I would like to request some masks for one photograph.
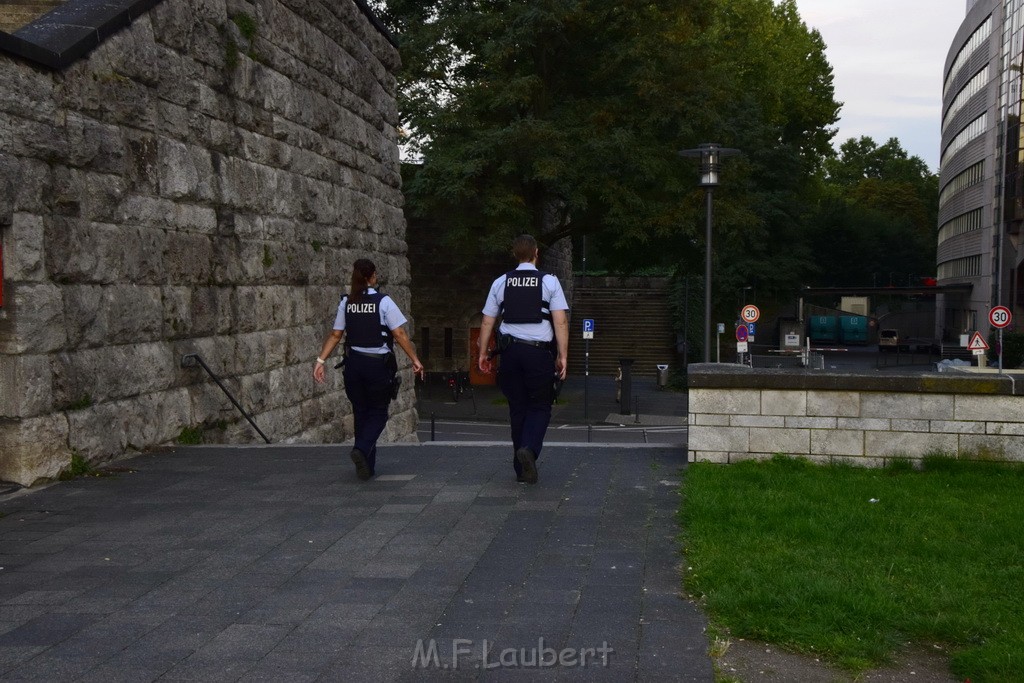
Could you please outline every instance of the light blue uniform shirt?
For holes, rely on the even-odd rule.
[[[543,342],[551,341],[554,337],[552,322],[546,320],[537,323],[521,324],[501,323],[497,331],[525,340]],[[562,310],[568,310],[568,305],[558,277],[547,273],[542,280],[542,299],[550,304],[549,311]],[[506,273],[493,281],[482,314],[495,318],[499,317],[504,296]],[[530,263],[520,263],[516,270],[526,270],[537,271],[537,267]]]
[[[393,330],[407,322],[407,320],[396,304],[389,296],[385,295],[381,300],[378,309],[382,324],[387,326],[387,330]],[[335,330],[345,330],[346,325],[345,318],[345,312],[348,296],[344,295],[340,302],[333,328]],[[352,349],[366,353],[387,354],[390,350],[385,343],[378,347],[361,347],[353,346]],[[367,293],[376,294],[375,288],[368,288]]]

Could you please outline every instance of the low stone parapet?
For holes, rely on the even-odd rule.
[[[799,370],[761,369],[729,364],[694,364],[689,366],[688,461],[728,463],[783,454],[825,463],[843,462],[878,467],[895,458],[915,460],[931,454],[1024,461],[1024,373],[973,375],[935,374],[857,374]]]

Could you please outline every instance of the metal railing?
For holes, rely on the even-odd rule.
[[[263,439],[267,444],[271,443],[270,439],[261,431],[252,418],[239,403],[218,377],[198,354],[194,353],[182,356],[181,363],[182,368],[191,367],[194,363],[198,363],[207,373],[227,396],[231,402],[246,419],[249,423]]]

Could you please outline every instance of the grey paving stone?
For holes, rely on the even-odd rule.
[[[46,646],[8,646],[0,645],[0,675],[15,668],[21,663],[28,660],[46,650]]]
[[[151,669],[135,667],[129,668],[105,662],[76,679],[76,683],[149,683],[157,680],[165,673],[166,669],[156,668]]]
[[[327,668],[322,676],[322,680],[385,681],[394,681],[411,668],[411,653],[405,648],[392,648],[371,647],[369,648],[347,648],[339,655],[338,659]]]
[[[557,618],[529,621],[520,619],[505,622],[499,630],[492,643],[495,652],[510,648],[531,652],[536,651],[540,654],[550,654],[551,650],[559,651],[566,647],[570,633],[571,615]],[[531,668],[540,668],[539,659],[530,664]]]
[[[75,590],[27,590],[5,601],[4,604],[9,605],[44,605],[48,606],[59,605],[80,594],[81,591]]]
[[[335,448],[184,449],[134,460],[132,476],[63,484],[23,496],[32,506],[0,520],[0,659],[40,662],[23,670],[34,676],[73,671],[84,680],[369,680],[642,680],[692,672],[698,681],[709,669],[702,617],[694,605],[678,598],[677,487],[658,483],[670,474],[677,483],[685,454],[681,451],[552,447],[541,461],[541,484],[526,488],[510,480],[509,448],[387,446],[380,459],[393,477],[358,483]],[[430,637],[449,652],[456,639],[527,645],[539,634],[573,647],[594,647],[607,640],[623,660],[611,668],[414,669],[410,666],[416,642]],[[94,642],[102,661],[81,656]],[[9,503],[0,498],[0,512],[11,512]],[[51,608],[68,612],[54,620]]]
[[[0,636],[0,647],[9,646],[49,646],[60,642],[78,632],[96,620],[97,616],[85,614],[46,613],[37,617]]]
[[[484,622],[499,622],[506,619],[514,604],[514,597],[492,594],[488,595],[482,594],[457,594],[445,610],[441,617],[442,621],[450,621],[462,623],[478,620]]]
[[[374,617],[371,621],[352,641],[353,647],[375,647],[407,645],[411,648],[415,646],[416,641],[427,637],[436,622],[435,615],[419,615],[413,618],[390,615],[382,613]]]
[[[102,662],[103,656],[88,657],[82,656],[64,656],[48,650],[31,659],[22,662],[4,674],[5,680],[28,681],[56,681],[75,680],[97,666]]]
[[[208,643],[229,625],[233,623],[233,619],[221,616],[172,615],[143,636],[137,643],[138,653],[157,652],[194,652]]]
[[[305,657],[314,664],[325,666],[358,637],[369,623],[370,619],[350,619],[333,623],[317,622],[311,623],[305,622],[297,626],[287,633],[272,651],[279,656]]]

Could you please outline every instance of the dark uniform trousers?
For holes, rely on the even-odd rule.
[[[353,407],[354,425],[355,432],[354,447],[360,450],[366,457],[371,475],[375,472],[376,443],[386,425],[388,417],[388,409],[392,394],[392,381],[393,373],[382,355],[379,360],[357,352],[347,354],[343,375],[346,394]]]
[[[529,448],[539,459],[545,434],[551,418],[553,394],[553,382],[555,369],[554,356],[551,349],[514,343],[501,353],[497,383],[508,401],[509,407],[513,449]],[[513,456],[513,462],[517,475],[522,475],[521,465]]]

